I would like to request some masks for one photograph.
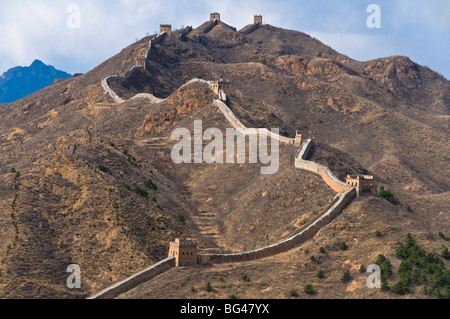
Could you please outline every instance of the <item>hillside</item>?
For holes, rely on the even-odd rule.
[[[10,69],[0,76],[0,103],[9,103],[22,98],[28,95],[52,84],[57,79],[65,79],[72,76],[64,71],[57,70],[53,66],[44,64],[41,60],[36,60],[28,67],[15,67]]]
[[[201,32],[206,23],[178,39],[179,29],[152,46],[148,58],[143,61],[151,36],[138,41],[84,75],[60,81],[21,100],[5,105],[0,108],[0,199],[0,298],[83,298],[167,256],[169,241],[180,236],[198,237],[200,251],[235,252],[261,247],[288,237],[300,229],[326,207],[335,194],[317,175],[294,169],[294,159],[297,149],[290,145],[280,146],[280,171],[273,175],[260,175],[260,164],[174,164],[170,157],[172,146],[171,133],[175,128],[184,127],[192,130],[194,120],[203,119],[203,129],[214,127],[224,130],[230,125],[212,103],[214,96],[208,85],[195,82],[179,88],[194,77],[206,80],[228,79],[231,83],[228,105],[247,127],[279,127],[282,135],[294,136],[296,130],[317,142],[312,159],[327,165],[341,177],[354,172],[371,172],[400,199],[400,205],[393,205],[382,199],[366,196],[351,203],[338,218],[301,247],[278,256],[246,264],[174,269],[130,293],[130,297],[225,297],[233,292],[239,297],[286,298],[285,292],[295,287],[300,290],[307,281],[314,281],[315,268],[322,267],[327,274],[316,296],[337,298],[384,297],[383,292],[364,290],[362,275],[348,286],[338,282],[342,271],[369,264],[380,252],[390,257],[409,231],[428,250],[440,250],[441,245],[450,246],[437,235],[441,231],[448,236],[450,199],[449,142],[450,82],[431,70],[416,64],[405,57],[392,57],[363,62],[352,60],[303,33],[264,25],[249,33],[237,31],[221,21],[207,33]],[[191,295],[190,288],[223,273],[226,280],[212,295]],[[82,274],[82,290],[69,290],[66,286],[66,267],[72,263],[79,264]],[[120,75],[109,80],[109,86],[126,102],[118,104],[102,89],[101,79],[112,75]],[[146,99],[128,99],[138,93],[150,93],[165,101],[155,104]],[[253,280],[246,286],[234,279],[247,272]],[[315,264],[301,251],[307,248],[320,259]],[[346,241],[350,248],[344,252],[337,248],[339,241]],[[330,256],[319,256],[317,249],[323,245]],[[145,69],[129,69],[144,61]],[[374,230],[380,230],[384,236],[375,239]],[[396,268],[400,263],[389,257]],[[389,292],[391,298],[402,297]]]

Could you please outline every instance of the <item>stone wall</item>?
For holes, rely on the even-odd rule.
[[[241,253],[227,254],[199,254],[197,258],[198,264],[211,264],[226,263],[241,262],[259,259],[272,256],[292,249],[310,239],[323,227],[329,223],[340,214],[345,206],[356,196],[356,190],[353,188],[343,193],[338,195],[320,217],[299,233],[285,240],[278,243],[255,250]]]
[[[209,22],[207,26],[201,30],[201,33],[205,33],[205,34],[209,32],[212,28],[218,24],[218,20],[214,20],[214,21]]]
[[[238,130],[242,134],[255,134],[255,129],[249,129],[240,121],[226,104],[219,100],[214,100],[214,103],[219,109],[234,128]],[[265,128],[258,128],[256,131],[258,134],[271,136],[273,138],[278,140],[283,143],[293,144],[293,138],[287,137],[272,133],[272,132]]]
[[[320,175],[327,185],[335,191],[339,193],[347,191],[351,188],[344,182],[339,180],[328,167],[314,162],[305,160],[307,157],[310,150],[313,145],[312,139],[307,139],[303,144],[301,150],[295,160],[295,168],[306,170],[314,173]]]
[[[120,294],[130,290],[141,284],[174,267],[175,267],[175,257],[169,257],[135,274],[110,286],[95,294],[86,299],[112,299]]]

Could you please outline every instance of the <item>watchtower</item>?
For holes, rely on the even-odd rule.
[[[230,92],[231,87],[231,83],[228,81],[221,79],[217,81],[211,81],[210,84],[215,94],[219,95],[221,89],[225,94],[229,94]]]
[[[375,189],[374,178],[372,175],[347,175],[346,180],[346,184],[351,187],[355,187],[357,192],[357,196],[359,197],[364,191],[368,191],[372,193],[374,193]]]
[[[171,25],[169,24],[160,24],[160,33],[166,32],[170,37],[171,34]]]
[[[188,238],[180,239],[178,238],[174,240],[176,241],[170,242],[169,252],[168,257],[175,256],[175,263],[176,267],[177,267],[189,264],[197,264],[197,243],[193,238]]]
[[[255,15],[254,18],[254,24],[260,24],[261,26],[262,22],[262,15]]]
[[[220,21],[220,14],[217,12],[213,12],[215,13],[210,13],[210,21],[212,21],[216,20]]]

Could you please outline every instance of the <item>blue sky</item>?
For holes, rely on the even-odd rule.
[[[265,23],[284,28],[305,32],[337,50],[357,60],[366,60],[394,55],[406,55],[416,62],[430,67],[450,80],[450,0],[442,0],[283,0],[279,1],[269,0],[224,0],[220,1],[208,0],[163,0],[18,0],[10,1],[0,0],[0,74],[13,66],[30,64],[36,58],[70,73],[81,72],[85,73],[139,38],[155,32],[161,23],[170,23],[175,28],[190,25],[195,27],[209,19],[209,12],[219,11],[223,21],[239,29],[252,22],[254,14],[262,14]],[[381,29],[368,29],[366,22],[370,14],[365,11],[369,4],[377,4],[381,9]],[[66,23],[71,13],[66,11],[72,3],[80,7],[80,28],[69,28]]]

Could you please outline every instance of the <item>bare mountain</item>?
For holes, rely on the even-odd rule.
[[[192,129],[194,120],[203,119],[203,128],[216,127],[223,130],[230,125],[212,103],[214,96],[208,85],[196,82],[180,87],[193,78],[212,80],[223,78],[231,82],[228,105],[247,127],[278,127],[283,135],[294,136],[296,130],[316,141],[313,159],[327,165],[341,177],[350,172],[371,172],[400,199],[400,205],[393,205],[380,198],[365,196],[351,203],[337,220],[324,228],[302,247],[279,256],[247,264],[172,270],[136,292],[132,297],[225,297],[239,288],[239,297],[286,297],[287,290],[313,282],[320,288],[316,297],[384,297],[383,292],[364,290],[362,277],[346,286],[338,280],[343,270],[356,271],[360,264],[370,264],[380,252],[390,257],[409,231],[429,250],[438,250],[447,243],[438,236],[439,232],[448,233],[450,200],[449,142],[450,82],[435,72],[404,57],[392,57],[363,62],[352,60],[303,33],[264,25],[257,28],[249,26],[239,31],[220,21],[208,33],[202,32],[208,23],[188,32],[178,30],[154,44],[144,60],[151,36],[134,43],[86,74],[58,82],[23,99],[0,107],[0,255],[0,297],[71,297],[82,298],[165,257],[169,240],[184,235],[198,237],[200,250],[234,252],[261,247],[288,237],[300,229],[326,207],[335,194],[318,176],[293,168],[297,149],[290,145],[281,146],[279,173],[261,176],[257,164],[198,164],[176,165],[170,160],[172,131],[180,126]],[[255,278],[246,290],[233,280],[212,295],[192,295],[189,289],[199,280],[215,278],[221,273],[239,277],[242,271]],[[81,266],[83,289],[70,291],[66,286],[66,267],[73,262]],[[119,75],[108,79],[109,85],[125,103],[117,103],[102,89],[101,80],[110,75]],[[315,254],[321,245],[330,253],[315,263],[302,251],[307,248]],[[137,93],[148,93],[165,100],[156,104],[146,99],[129,99]],[[321,283],[313,276],[319,267],[329,274]],[[350,248],[344,252],[338,249],[339,241],[346,241]],[[376,239],[374,230],[380,230],[383,236]],[[395,269],[399,263],[391,258]],[[388,293],[392,299],[400,295]],[[140,64],[146,67],[129,69]]]

